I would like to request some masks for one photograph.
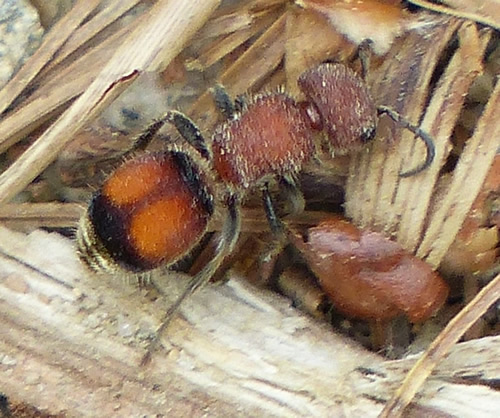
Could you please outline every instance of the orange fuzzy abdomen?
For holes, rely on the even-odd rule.
[[[239,116],[218,127],[214,133],[213,140],[214,167],[222,181],[228,184],[243,188],[250,188],[266,177],[298,172],[304,162],[311,157],[314,147],[311,130],[305,117],[293,99],[283,94],[256,97]]]
[[[95,196],[90,207],[89,216],[97,237],[116,262],[130,270],[143,270],[174,262],[189,251],[205,232],[212,210],[211,194],[203,188],[197,178],[193,177],[193,166],[184,167],[191,162],[184,154],[170,153],[152,154],[126,162],[114,172],[104,185],[101,192]]]

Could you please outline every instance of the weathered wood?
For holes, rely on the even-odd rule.
[[[145,347],[168,303],[163,297],[151,302],[147,293],[119,278],[93,277],[83,270],[75,257],[72,242],[58,235],[37,230],[28,236],[1,227],[0,235],[0,390],[12,399],[54,414],[65,412],[72,416],[137,416],[160,414],[174,416],[377,416],[416,358],[388,362],[334,333],[325,326],[291,308],[288,301],[278,296],[252,287],[238,279],[202,290],[185,303],[178,318],[172,324],[163,340],[164,347],[154,354],[150,367],[140,368],[139,363]],[[500,375],[500,337],[493,337],[459,345],[428,382],[413,408],[414,415],[492,416],[500,403],[500,394],[491,388]],[[158,275],[154,278],[173,299],[184,283],[182,279]]]

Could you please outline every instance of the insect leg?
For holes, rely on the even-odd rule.
[[[172,124],[183,138],[194,148],[195,148],[204,159],[210,159],[210,153],[208,149],[204,138],[196,124],[188,117],[179,111],[173,110],[169,110],[159,119],[152,122],[145,130],[142,134],[137,137],[132,148],[129,152],[132,152],[145,149],[149,144],[153,138],[166,123]]]
[[[161,336],[172,320],[182,303],[186,299],[209,281],[215,273],[223,261],[232,251],[238,238],[240,229],[240,211],[239,204],[235,196],[229,196],[227,204],[227,216],[222,229],[221,238],[217,246],[214,257],[210,261],[202,270],[191,279],[188,285],[183,292],[170,307],[164,316],[161,324],[156,331],[152,341],[151,341],[141,362],[143,366],[149,363],[153,353],[159,344]]]

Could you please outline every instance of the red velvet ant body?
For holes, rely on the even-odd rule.
[[[344,65],[324,64],[304,73],[299,80],[299,85],[304,91],[309,101],[298,103],[283,92],[256,95],[236,107],[224,96],[219,101],[227,120],[216,127],[210,142],[205,143],[198,129],[186,116],[171,110],[160,121],[153,123],[137,141],[142,144],[149,141],[165,122],[173,123],[188,142],[187,146],[181,148],[175,147],[162,153],[146,155],[126,162],[113,173],[95,195],[82,221],[78,236],[79,250],[83,260],[93,269],[99,271],[114,271],[120,267],[135,273],[171,264],[187,253],[204,234],[215,210],[225,207],[233,212],[233,225],[227,227],[236,236],[239,222],[237,208],[248,190],[262,187],[265,182],[285,177],[292,181],[304,164],[325,150],[332,152],[358,149],[375,135],[377,120],[377,110],[363,81]],[[324,130],[326,134],[317,146],[315,135]],[[228,246],[233,238],[226,238]]]
[[[199,130],[190,119],[176,111],[170,111],[161,119],[150,126],[137,140],[138,148],[145,146],[165,123],[172,123],[187,142],[184,146],[171,146],[163,153],[149,154],[126,161],[112,174],[93,198],[80,224],[77,239],[80,258],[95,271],[113,272],[120,271],[142,272],[162,266],[169,266],[187,254],[206,233],[215,212],[227,211],[216,255],[192,280],[188,288],[166,315],[168,319],[185,297],[210,279],[224,258],[231,252],[239,233],[241,203],[249,189],[263,188],[266,211],[272,229],[279,229],[280,225],[275,216],[266,186],[269,181],[283,180],[293,185],[296,174],[315,157],[358,149],[375,136],[379,113],[386,113],[425,140],[428,147],[426,166],[432,161],[432,141],[422,132],[394,116],[390,110],[376,107],[365,84],[353,71],[340,64],[323,64],[301,74],[298,83],[306,98],[304,102],[297,102],[283,91],[257,95],[233,103],[221,89],[216,89],[216,100],[227,120],[217,126],[209,142],[205,142]]]

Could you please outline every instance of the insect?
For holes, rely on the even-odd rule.
[[[269,182],[280,181],[296,191],[295,178],[304,165],[315,160],[358,149],[375,137],[379,114],[386,114],[421,138],[427,146],[427,156],[423,165],[400,175],[407,176],[420,172],[432,162],[434,151],[432,138],[388,108],[375,105],[363,80],[343,64],[325,63],[306,71],[298,78],[298,85],[306,97],[305,101],[296,101],[282,90],[240,98],[233,102],[221,87],[215,88],[215,100],[226,120],[216,126],[210,140],[206,142],[197,126],[188,117],[177,111],[169,111],[160,119],[151,124],[136,140],[136,149],[143,149],[166,123],[173,124],[185,140],[181,145],[168,144],[164,152],[147,154],[128,160],[115,170],[94,195],[86,213],[81,219],[77,235],[78,252],[82,261],[94,271],[117,273],[123,270],[138,273],[162,266],[170,266],[190,252],[210,228],[216,214],[223,214],[224,221],[214,257],[190,282],[182,294],[167,312],[157,335],[166,327],[183,300],[211,278],[224,259],[233,249],[240,231],[240,207],[249,191],[262,188],[267,218],[272,230],[280,234],[281,225],[276,216],[268,189]]]

